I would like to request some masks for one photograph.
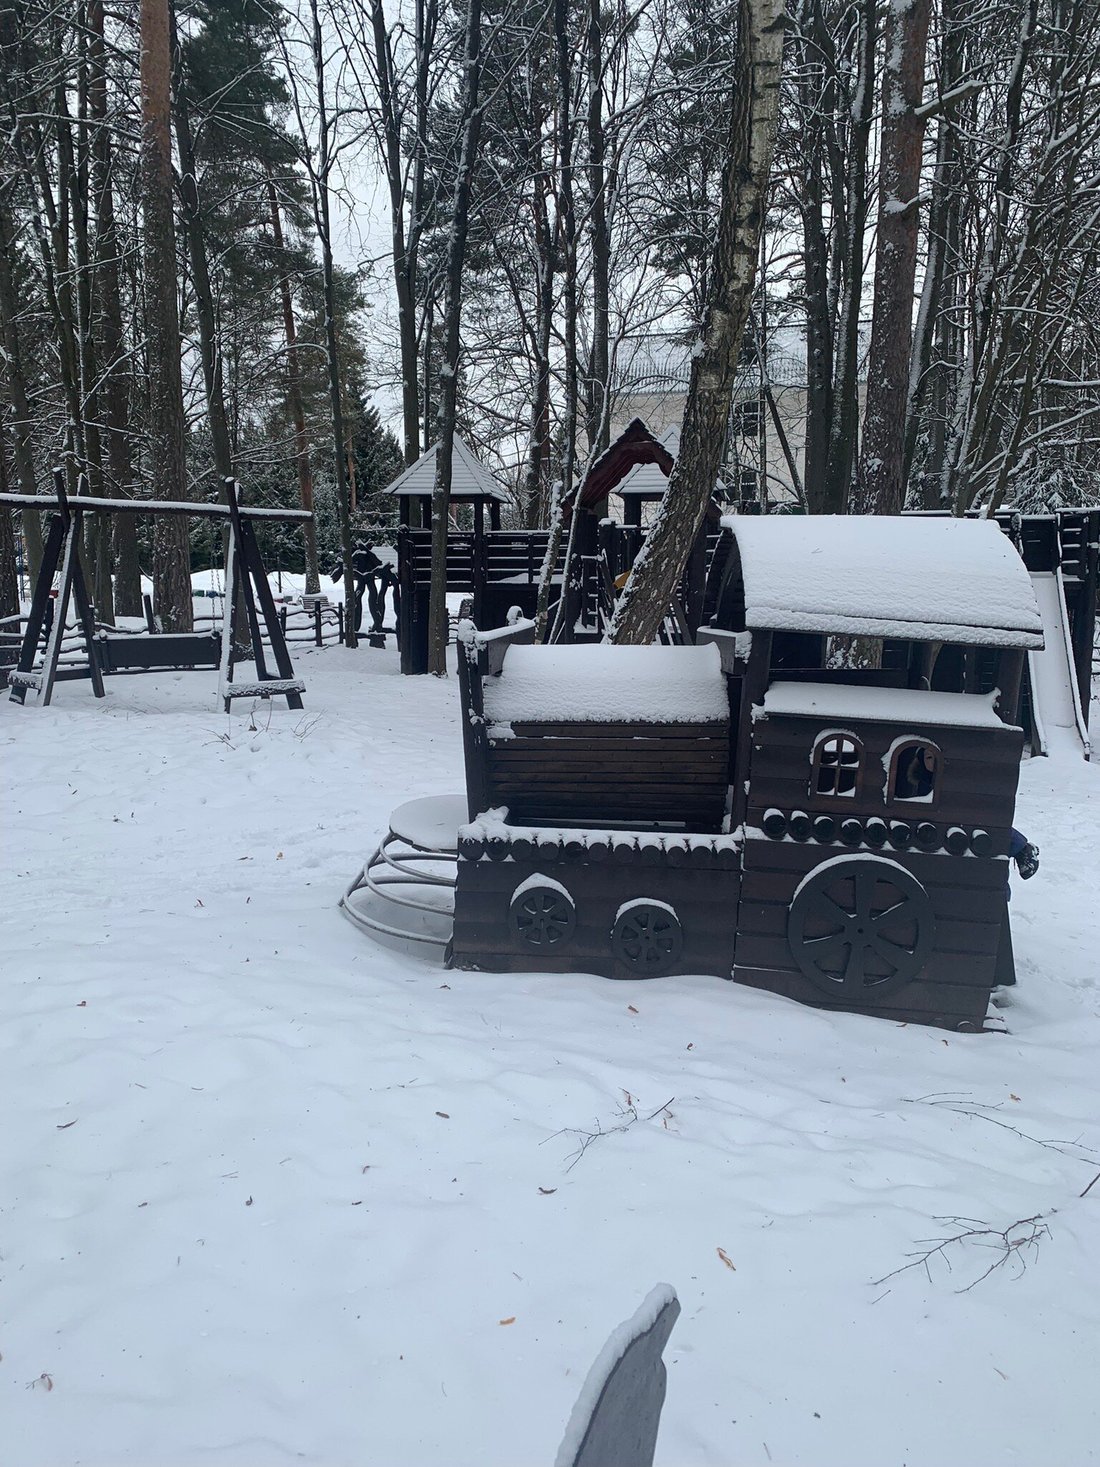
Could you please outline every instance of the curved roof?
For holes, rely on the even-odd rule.
[[[450,498],[453,502],[491,499],[506,502],[507,496],[490,473],[477,459],[461,437],[456,432],[453,444],[452,479]],[[406,467],[384,492],[398,496],[430,497],[434,488],[438,442],[426,450],[415,463]]]
[[[653,499],[662,499],[668,486],[669,475],[656,460],[650,462],[636,463],[615,490],[621,497],[638,496]],[[671,426],[657,440],[675,460],[679,450],[680,430]]]
[[[1041,619],[1028,572],[1011,543],[994,521],[902,516],[726,516],[722,524],[734,533],[738,555],[733,557],[733,575],[739,558],[744,600],[744,626],[750,628],[906,638],[1003,647],[1040,648],[1043,644]]]

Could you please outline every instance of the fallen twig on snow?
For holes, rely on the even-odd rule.
[[[669,1108],[675,1099],[674,1097],[646,1115],[641,1115],[635,1102],[628,1096],[627,1104],[620,1108],[619,1114],[623,1118],[622,1123],[604,1128],[597,1118],[594,1131],[587,1131],[577,1128],[563,1128],[545,1139],[550,1141],[558,1136],[567,1135],[579,1138],[579,1146],[565,1170],[570,1171],[577,1163],[591,1144],[602,1137],[627,1130],[639,1121],[649,1121],[664,1113],[668,1118]]]
[[[1036,1137],[1005,1120],[988,1112],[1001,1109],[1001,1103],[987,1104],[975,1101],[969,1096],[946,1092],[941,1095],[934,1094],[913,1098],[903,1098],[902,1103],[911,1104],[925,1104],[944,1108],[965,1116],[981,1119],[1010,1132],[1022,1139],[1081,1162],[1092,1163],[1100,1154],[1094,1149],[1076,1141]]]
[[[1054,1215],[1057,1209],[1016,1220],[1003,1229],[998,1229],[980,1220],[958,1217],[940,1217],[935,1220],[946,1225],[954,1225],[958,1231],[939,1239],[917,1240],[928,1247],[909,1256],[910,1260],[871,1283],[876,1287],[911,1269],[923,1267],[930,1282],[932,1282],[931,1261],[938,1256],[945,1263],[949,1272],[953,1271],[948,1249],[969,1242],[996,1250],[996,1257],[981,1274],[956,1292],[964,1294],[1011,1261],[1018,1263],[1020,1276],[1027,1268],[1026,1249],[1037,1250],[1040,1240],[1051,1235],[1045,1219]]]

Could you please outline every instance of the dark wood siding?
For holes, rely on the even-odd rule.
[[[628,861],[557,861],[512,859],[505,851],[506,859],[459,860],[452,965],[495,972],[540,971],[563,973],[590,972],[614,978],[634,978],[635,974],[612,958],[610,934],[621,905],[644,897],[673,907],[684,931],[683,954],[671,972],[709,974],[729,978],[732,966],[739,878],[732,859],[727,870],[713,865],[709,870],[672,868],[664,858],[659,865],[643,862],[640,853]],[[559,954],[550,956],[524,949],[510,931],[509,912],[512,895],[521,883],[538,872],[568,889],[576,907],[577,929]]]
[[[508,737],[495,736],[491,723],[488,730],[488,799],[491,806],[507,806],[512,824],[573,824],[592,827],[648,822],[681,825],[689,831],[720,831],[725,808],[729,765],[729,724],[725,721],[705,724],[515,723]]]
[[[956,1027],[963,1022],[979,1025],[986,1015],[990,990],[996,982],[996,962],[1001,923],[1006,909],[1007,860],[893,851],[882,853],[915,876],[929,893],[936,929],[935,948],[920,975],[897,992],[854,1008],[858,1012]],[[839,853],[873,858],[876,853],[829,845],[753,837],[746,841],[734,971],[734,979],[824,1008],[853,1008],[851,1004],[831,1002],[797,967],[786,936],[790,902],[802,877]]]

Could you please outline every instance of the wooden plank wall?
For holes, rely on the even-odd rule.
[[[723,721],[697,724],[563,723],[518,723],[511,725],[511,737],[495,738],[490,727],[488,754],[490,804],[508,806],[510,820],[517,824],[621,825],[636,822],[678,824],[691,831],[714,832],[721,830],[726,801],[729,761],[729,723]]]
[[[548,860],[545,852],[519,860],[506,847],[475,860],[459,858],[456,896],[452,967],[498,972],[541,971],[559,973],[590,972],[613,978],[636,978],[638,974],[612,958],[611,931],[621,904],[645,897],[673,906],[685,935],[682,956],[669,972],[680,974],[710,974],[729,979],[732,964],[739,880],[736,851],[727,851],[703,865],[673,867],[655,848],[631,850],[618,844],[615,854],[589,860],[582,851],[577,859]],[[521,883],[536,873],[544,874],[568,890],[576,907],[577,927],[562,951],[545,954],[519,944],[508,927],[512,894]]]
[[[746,840],[734,979],[820,1007],[852,1009],[853,1005],[833,1003],[798,970],[786,938],[789,904],[802,877],[836,855],[886,856],[912,873],[929,892],[937,933],[933,954],[920,976],[898,992],[854,1008],[857,1012],[954,1028],[962,1024],[981,1026],[996,977],[996,961],[1008,879],[1007,849],[1018,777],[1022,735],[1017,729],[913,729],[935,739],[943,758],[935,804],[887,801],[885,760],[893,740],[909,731],[894,724],[839,721],[864,741],[863,781],[855,798],[818,797],[811,789],[811,752],[823,720],[768,716],[754,724]],[[760,825],[768,808],[848,818],[934,824],[939,842],[938,849],[893,848],[890,843],[773,839],[764,836]],[[987,829],[993,845],[990,858],[948,855],[941,842],[952,827]]]

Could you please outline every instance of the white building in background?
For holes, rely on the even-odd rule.
[[[799,501],[791,461],[800,482],[803,476],[807,395],[805,333],[798,325],[783,325],[769,330],[762,354],[746,353],[735,384],[732,411],[723,458],[723,474],[731,501],[755,502],[767,507]],[[671,448],[670,431],[678,442],[690,372],[691,346],[682,336],[655,334],[621,339],[617,346],[612,383],[611,435],[613,439],[633,417],[640,418],[654,435]],[[865,362],[870,323],[860,327],[860,409],[865,398]],[[767,401],[769,391],[775,410],[774,415]]]

